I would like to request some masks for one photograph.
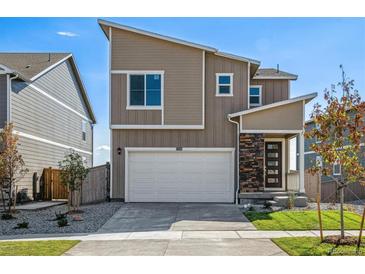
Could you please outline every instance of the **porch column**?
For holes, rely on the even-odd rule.
[[[304,178],[304,171],[305,173],[304,166],[304,132],[301,132],[298,137],[299,149],[299,192],[301,193],[305,193]]]

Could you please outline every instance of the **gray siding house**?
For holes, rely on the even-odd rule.
[[[111,197],[129,202],[215,202],[232,203],[242,199],[265,197],[289,190],[304,194],[304,105],[316,97],[315,93],[292,98],[290,94],[290,82],[297,79],[297,75],[270,68],[260,68],[260,61],[219,51],[215,48],[99,19],[99,24],[109,43],[111,158]],[[297,137],[299,141],[299,167],[296,172],[289,169],[290,139]]]
[[[72,54],[66,53],[0,53],[0,129],[6,123],[13,122],[15,131],[19,136],[19,151],[23,156],[26,166],[30,170],[27,174],[18,184],[18,190],[26,191],[28,196],[32,198],[34,178],[38,181],[44,168],[58,166],[58,162],[71,150],[77,151],[91,168],[93,164],[93,126],[96,122],[87,94]]]

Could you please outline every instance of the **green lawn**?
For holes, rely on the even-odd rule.
[[[61,255],[81,241],[74,240],[51,240],[49,241],[14,241],[0,242],[0,256],[56,256]]]
[[[272,241],[291,256],[353,256],[358,255],[365,256],[365,246],[361,246],[358,254],[356,253],[357,247],[355,246],[339,246],[337,247],[333,244],[321,243],[320,239],[316,237],[290,237],[286,238],[282,238],[272,239]],[[365,241],[365,238],[362,240]]]
[[[258,230],[315,230],[319,229],[318,218],[318,213],[314,210],[307,210],[305,211],[284,211],[264,213],[262,212],[246,212],[245,215],[255,226]],[[336,230],[340,228],[340,216],[339,211],[331,210],[322,211],[322,215],[323,229],[328,230]],[[345,211],[344,215],[345,225],[345,229],[352,230],[356,230],[360,228],[361,216],[355,213]]]

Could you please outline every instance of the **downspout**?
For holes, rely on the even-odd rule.
[[[11,114],[11,103],[12,87],[12,80],[14,80],[18,78],[20,76],[17,74],[15,74],[15,76],[9,78],[8,87],[8,115],[7,120],[8,118],[8,124],[11,123],[12,119]]]
[[[232,120],[230,116],[228,114],[228,121],[232,123],[236,124],[237,131],[236,150],[236,166],[236,182],[235,199],[235,204],[237,205],[239,204],[238,200],[239,186],[239,144],[240,130],[240,126],[239,122]]]

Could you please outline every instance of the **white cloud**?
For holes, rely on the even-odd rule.
[[[73,37],[80,36],[78,34],[71,32],[64,31],[60,31],[56,33],[61,36],[71,37]]]
[[[106,145],[101,145],[97,147],[96,150],[100,151],[101,150],[105,150],[109,151],[110,150],[110,146]]]

